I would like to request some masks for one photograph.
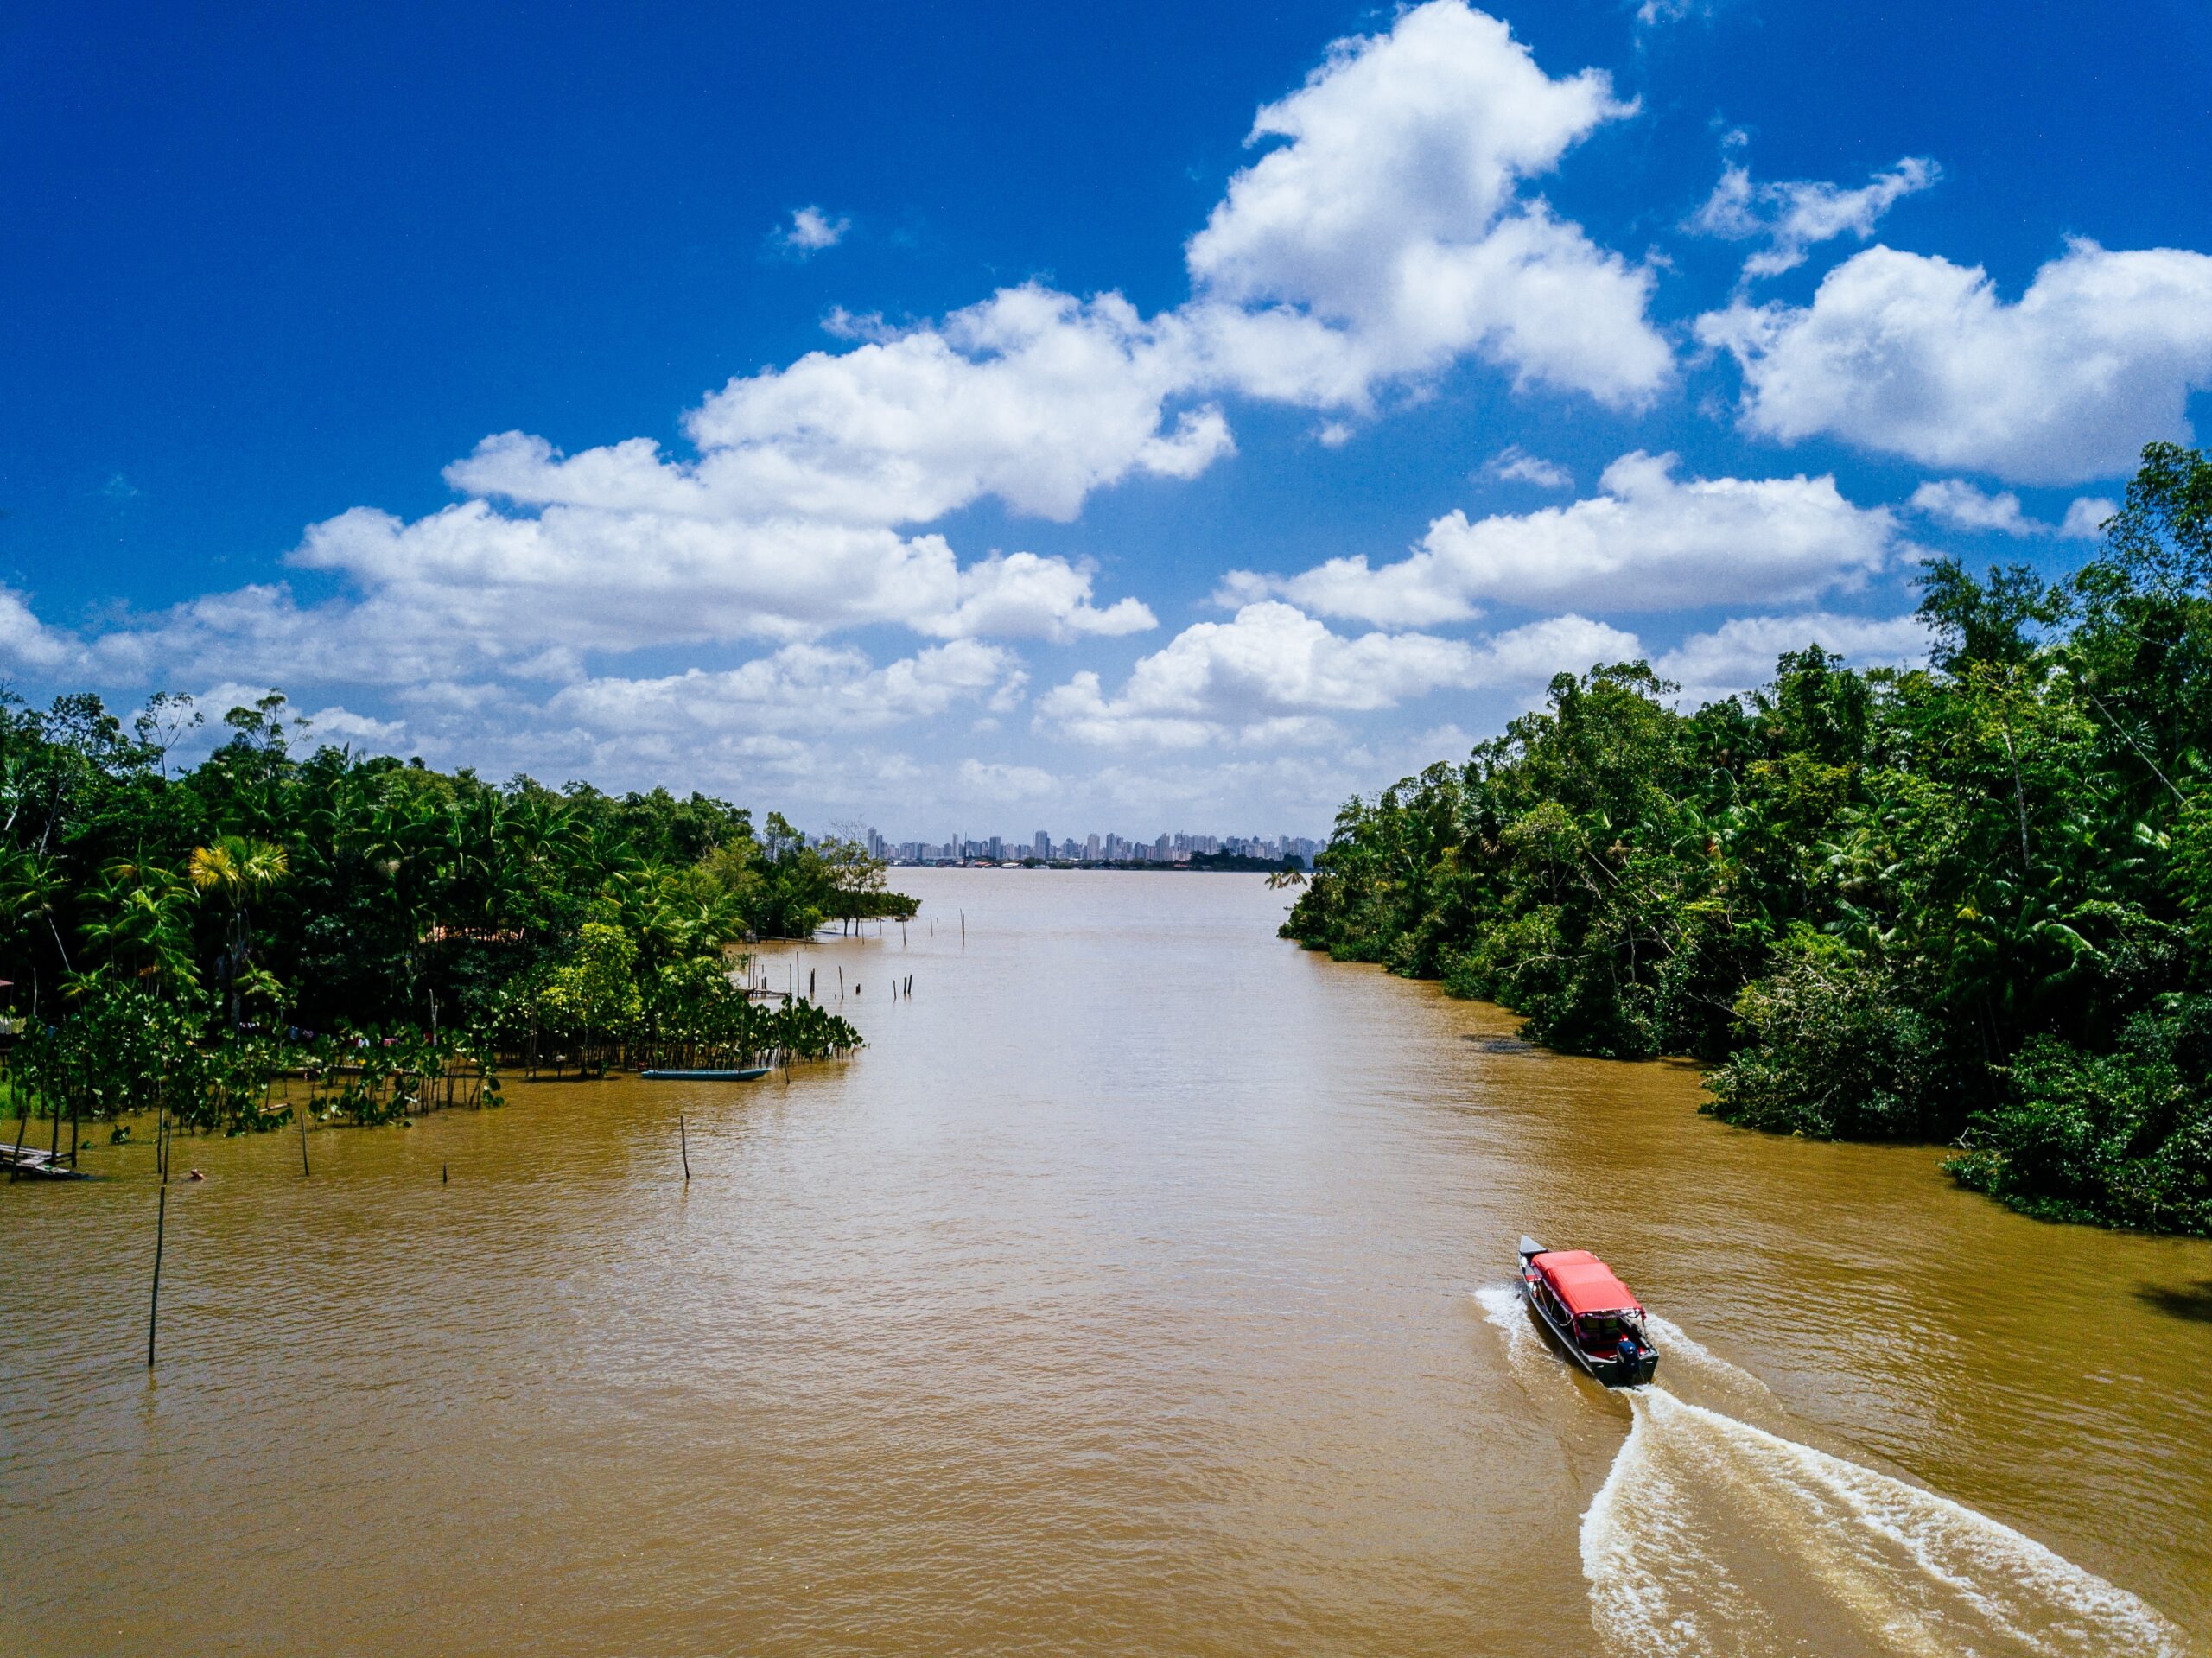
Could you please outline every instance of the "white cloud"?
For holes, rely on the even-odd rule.
[[[303,715],[308,723],[307,739],[315,745],[328,744],[348,745],[359,749],[384,753],[396,752],[406,744],[409,733],[404,721],[381,720],[334,704]]]
[[[1573,486],[1573,473],[1564,466],[1530,454],[1516,443],[1495,454],[1482,469],[1484,474],[1502,480],[1523,482],[1545,489],[1566,489]]]
[[[801,258],[833,247],[842,241],[850,228],[850,218],[830,215],[818,206],[810,205],[794,210],[790,224],[775,233],[772,238],[780,248]]]
[[[1135,664],[1122,691],[1109,698],[1096,672],[1079,672],[1039,699],[1038,725],[1098,745],[1188,748],[1224,741],[1262,747],[1332,740],[1337,731],[1328,715],[1386,709],[1443,688],[1474,689],[1541,683],[1562,667],[1582,669],[1597,660],[1638,654],[1635,637],[1574,616],[1554,618],[1501,634],[1478,645],[1427,634],[1374,632],[1346,638],[1289,604],[1263,601],[1244,606],[1230,623],[1198,623]]]
[[[25,594],[0,585],[0,670],[44,675],[74,669],[84,656],[81,644],[68,633],[48,626],[31,610]]]
[[[2107,499],[2081,496],[2070,503],[2056,533],[2063,538],[2094,541],[2101,538],[2105,523],[2120,511],[2119,504]]]
[[[1802,599],[1833,588],[1854,588],[1885,566],[1897,543],[1895,519],[1885,508],[1859,509],[1842,496],[1831,478],[1676,480],[1675,457],[1638,452],[1615,460],[1601,477],[1602,493],[1567,505],[1472,521],[1458,510],[1433,522],[1417,551],[1400,562],[1373,569],[1363,556],[1335,559],[1299,575],[1267,583],[1311,611],[1389,625],[1425,626],[1472,618],[1485,600],[1542,607],[1569,602],[1611,610],[1654,609],[1713,602]],[[1254,578],[1243,574],[1241,591],[1252,592]]]
[[[2009,491],[1992,495],[1961,479],[1925,481],[1916,488],[1908,502],[1910,508],[1960,529],[1999,532],[2017,538],[2052,533],[2052,527],[2025,516],[2018,495]]]
[[[1941,168],[1929,158],[1904,157],[1888,171],[1875,175],[1867,185],[1851,190],[1824,181],[1800,181],[1754,184],[1746,166],[1727,163],[1713,194],[1689,222],[1689,229],[1730,239],[1763,239],[1767,245],[1747,258],[1742,272],[1745,281],[1783,273],[1803,263],[1811,246],[1847,233],[1866,240],[1889,207],[1903,197],[1929,187],[1941,178]]]
[[[723,672],[694,670],[657,678],[597,677],[563,688],[550,701],[548,712],[601,733],[842,733],[880,728],[934,716],[957,705],[1018,690],[1026,676],[1010,651],[971,640],[956,640],[875,669],[858,649],[798,643]]]
[[[1189,479],[1234,448],[1225,422],[1213,408],[1187,409],[1170,418],[1162,407],[1189,377],[1179,337],[1142,322],[1127,302],[1111,294],[1089,302],[1033,285],[1007,289],[933,326],[872,340],[846,353],[812,352],[787,367],[733,379],[685,417],[698,461],[670,461],[642,437],[563,458],[543,440],[512,432],[489,438],[446,472],[454,487],[531,506],[559,505],[727,522],[798,518],[856,526],[924,524],[994,494],[1018,512],[1064,520],[1074,516],[1089,493],[1136,473]]]
[[[1863,251],[1827,274],[1809,307],[1736,305],[1698,320],[1699,336],[1737,357],[1745,381],[1741,421],[1750,431],[1789,442],[1821,434],[1934,466],[1981,471],[2021,483],[2068,483],[2126,473],[2146,441],[2189,439],[2186,396],[2212,384],[2212,256],[2169,249],[2114,252],[2078,239],[2040,271],[2017,303],[2004,302],[1984,270],[1879,246]]]
[[[1090,574],[1063,559],[1019,552],[1010,556],[994,556],[959,571],[957,602],[948,618],[930,622],[925,631],[955,635],[1038,638],[1063,641],[1079,634],[1122,635],[1155,628],[1158,621],[1150,608],[1135,598],[1124,598],[1102,609],[1092,606]]]
[[[1049,772],[1038,767],[1012,764],[982,762],[971,758],[962,761],[957,775],[961,791],[970,798],[988,803],[1011,803],[1050,798],[1061,790],[1061,780]]]
[[[1363,404],[1374,382],[1432,372],[1472,351],[1510,370],[1518,380],[1585,391],[1611,405],[1643,403],[1669,375],[1672,356],[1645,316],[1651,280],[1519,189],[1602,124],[1632,113],[1599,70],[1552,79],[1502,22],[1452,0],[1435,0],[1400,15],[1388,35],[1338,41],[1302,89],[1259,111],[1249,142],[1287,141],[1237,175],[1185,254],[1200,298],[1189,317],[1217,372],[1256,395],[1318,404]]]
[[[1734,619],[1710,632],[1695,635],[1653,661],[1655,671],[1682,686],[1677,701],[1689,708],[1754,689],[1771,680],[1779,656],[1816,645],[1842,657],[1853,666],[1910,665],[1925,658],[1929,636],[1916,617],[1872,618],[1813,613]]]
[[[362,506],[308,527],[289,562],[346,584],[314,605],[275,583],[216,594],[110,628],[85,649],[121,677],[162,671],[403,686],[451,678],[458,661],[476,678],[582,680],[589,657],[687,645],[817,640],[841,630],[890,624],[932,638],[1112,636],[1157,625],[1135,598],[1096,599],[1089,565],[1018,550],[964,563],[933,524],[988,499],[1019,513],[1071,520],[1092,492],[1140,476],[1190,480],[1235,450],[1211,389],[1366,412],[1374,388],[1478,351],[1516,375],[1634,403],[1665,378],[1671,360],[1643,315],[1649,282],[1522,189],[1595,128],[1629,112],[1598,71],[1552,79],[1501,23],[1453,0],[1432,0],[1378,36],[1338,43],[1302,89],[1259,112],[1254,138],[1281,142],[1236,175],[1207,226],[1188,244],[1193,301],[1148,321],[1117,293],[1083,298],[1027,283],[915,327],[834,313],[833,331],[855,344],[730,379],[685,418],[691,455],[670,454],[642,436],[566,454],[519,430],[489,436],[445,473],[466,499],[413,521]],[[41,627],[0,613],[0,649],[57,664],[76,643]],[[796,252],[832,246],[848,221],[810,204],[779,235]],[[1319,436],[1341,441],[1351,428],[1333,419]]]
[[[2101,537],[2102,523],[2118,511],[2117,504],[2106,499],[2081,496],[2069,504],[2060,523],[2055,524],[2027,516],[2016,492],[1986,492],[1962,479],[1924,481],[1908,501],[1909,507],[1959,529],[2002,533],[2015,537],[2054,537],[2096,541]]]

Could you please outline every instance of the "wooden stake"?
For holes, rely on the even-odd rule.
[[[149,1314],[147,1363],[149,1369],[155,1366],[157,1324],[159,1286],[165,1236],[166,1185],[165,1182],[160,1190],[157,1209],[157,1232],[156,1252],[154,1266]]]
[[[302,1153],[303,1178],[311,1177],[307,1137],[306,1115],[305,1110],[296,1107],[300,1127],[300,1146]]]
[[[688,1162],[688,1139],[683,1114],[679,1111],[679,1145],[683,1161],[683,1180],[687,1185],[690,1177]]]
[[[449,1175],[449,1168],[447,1163],[442,1162],[442,1186],[448,1182]]]
[[[21,1102],[23,1115],[19,1119],[19,1131],[16,1147],[16,1156],[10,1165],[9,1178],[11,1184],[17,1178],[22,1162],[21,1154],[29,1120],[28,1097],[25,1094]]]

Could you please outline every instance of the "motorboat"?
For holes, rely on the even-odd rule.
[[[1659,1356],[1645,1329],[1645,1310],[1612,1271],[1595,1255],[1586,1250],[1552,1251],[1524,1234],[1519,1242],[1520,1274],[1523,1293],[1532,1309],[1575,1361],[1606,1387],[1635,1386],[1650,1382]]]

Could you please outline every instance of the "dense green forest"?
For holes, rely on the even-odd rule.
[[[1803,1134],[1950,1142],[1955,1178],[2036,1215],[2212,1235],[2212,466],[2200,452],[2153,444],[2094,557],[2056,585],[2018,565],[1976,576],[1950,560],[1925,567],[1920,610],[1936,644],[1925,670],[1853,671],[1815,645],[1780,659],[1773,683],[1756,695],[1675,712],[1669,687],[1639,662],[1554,679],[1546,708],[1520,718],[1460,765],[1441,764],[1344,809],[1284,935],[1517,1011],[1531,1039],[1576,1053],[1625,1058],[1683,1053],[1708,1063],[1709,1110],[1732,1122]]]
[[[272,1077],[305,1076],[324,1115],[384,1121],[454,1094],[496,1098],[499,1058],[597,1069],[639,1058],[687,1064],[760,1055],[819,1058],[856,1044],[851,1026],[803,999],[771,1004],[748,998],[729,978],[746,941],[805,937],[831,920],[912,915],[915,901],[885,889],[883,866],[849,840],[811,846],[778,813],[757,827],[749,812],[697,794],[607,794],[575,783],[557,792],[522,777],[504,785],[303,741],[309,731],[274,693],[223,715],[225,740],[195,767],[172,769],[169,754],[204,719],[184,696],[157,696],[128,727],[91,694],[64,696],[42,712],[0,699],[0,975],[16,1037],[7,1060],[15,1103],[88,1119],[156,1106],[188,1127],[267,1128],[288,1115],[268,1105]]]

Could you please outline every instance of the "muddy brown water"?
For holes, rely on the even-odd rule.
[[[1695,1115],[1696,1074],[1529,1051],[1501,1012],[1299,951],[1271,936],[1286,898],[1243,876],[950,871],[913,873],[922,922],[798,953],[827,980],[842,963],[868,1046],[855,1060],[753,1085],[518,1084],[504,1111],[444,1114],[409,1130],[319,1130],[307,1180],[292,1136],[177,1142],[207,1181],[171,1186],[158,1373],[143,1364],[156,1186],[143,1145],[88,1153],[105,1181],[0,1189],[0,1648],[15,1653],[2199,1653],[2212,1623],[2212,1245],[2037,1224],[1948,1186],[1929,1150],[1803,1144],[1731,1130]],[[1663,1321],[1658,1385],[1611,1395],[1566,1369],[1509,1293],[1522,1230],[1604,1254]]]

